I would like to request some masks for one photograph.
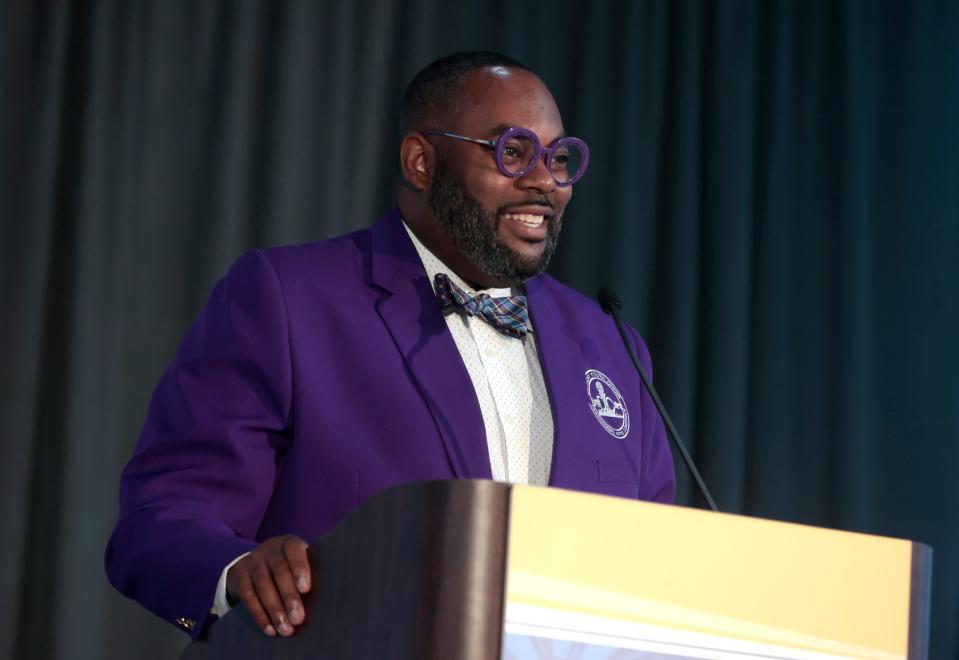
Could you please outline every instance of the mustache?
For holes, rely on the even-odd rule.
[[[503,213],[508,212],[512,209],[517,208],[521,208],[533,206],[541,206],[553,211],[554,207],[550,200],[545,196],[528,200],[521,203],[514,203],[500,207],[497,211],[499,213]]]

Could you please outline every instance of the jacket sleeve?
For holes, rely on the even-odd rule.
[[[653,421],[643,425],[642,439],[643,443],[640,483],[640,499],[654,502],[675,503],[676,482],[673,458],[664,423],[645,385],[640,382],[641,394],[641,419]],[[636,353],[651,382],[653,377],[651,358],[647,346],[635,329],[627,325]]]
[[[241,257],[215,288],[205,308],[186,335],[175,358],[155,390],[137,447],[121,478],[118,520],[106,550],[105,563],[109,579],[120,591],[197,638],[207,624],[217,582],[224,567],[237,556],[256,547],[255,537],[272,493],[277,455],[288,446],[292,393],[292,375],[287,314],[279,280],[266,255],[252,251]]]

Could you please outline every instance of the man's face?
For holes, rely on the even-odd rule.
[[[474,143],[440,137],[435,139],[437,162],[429,194],[429,204],[441,228],[459,252],[492,281],[505,285],[516,285],[544,270],[556,246],[564,210],[572,195],[571,187],[558,188],[541,157],[529,174],[516,178],[505,177],[498,169],[492,151]],[[525,71],[495,67],[469,72],[465,91],[448,114],[449,119],[442,129],[471,137],[495,140],[506,127],[523,127],[535,132],[544,146],[563,136],[563,126],[553,98],[538,78]]]

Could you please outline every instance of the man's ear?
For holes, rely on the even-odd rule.
[[[434,147],[420,134],[411,132],[406,135],[402,142],[400,152],[400,164],[403,177],[409,185],[419,192],[425,190],[428,186],[435,157]]]

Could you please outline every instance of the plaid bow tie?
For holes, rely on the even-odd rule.
[[[525,341],[528,331],[528,313],[526,297],[521,295],[497,298],[493,298],[484,293],[472,296],[451,281],[446,274],[438,273],[435,277],[436,294],[441,304],[443,314],[447,315],[455,311],[478,317],[484,320],[500,333]]]

